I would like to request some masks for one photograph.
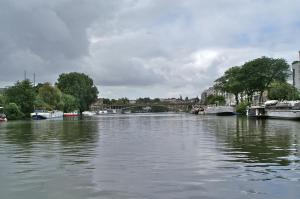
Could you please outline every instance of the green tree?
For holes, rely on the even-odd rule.
[[[251,92],[250,93],[254,91],[258,91],[260,94],[260,103],[262,100],[262,96],[264,91],[268,89],[272,82],[278,81],[279,82],[286,82],[287,79],[289,75],[289,66],[285,60],[283,59],[277,59],[265,57],[261,57],[250,61],[245,63],[242,67],[243,72],[241,73],[244,75],[245,85]]]
[[[243,101],[237,105],[236,108],[236,112],[240,114],[241,115],[246,115],[247,109],[250,105],[250,103],[246,101]]]
[[[66,94],[62,94],[62,95],[63,111],[66,112],[71,112],[77,110],[78,110],[79,106],[77,99],[74,96]]]
[[[35,109],[49,110],[53,110],[53,107],[52,107],[48,104],[45,102],[43,100],[39,95],[37,95],[34,101],[34,105]]]
[[[272,100],[298,100],[300,96],[299,93],[295,87],[288,83],[284,82],[275,82],[271,84],[269,89],[268,90],[268,98]]]
[[[6,100],[4,95],[0,94],[0,107],[3,107],[5,104]]]
[[[39,87],[38,94],[39,98],[47,104],[53,109],[62,109],[61,102],[62,94],[60,90],[56,87],[51,85],[52,84],[48,83],[49,82],[45,83]]]
[[[8,103],[10,104],[5,105],[4,109],[4,113],[5,113],[8,120],[12,120],[23,119],[25,115],[24,116],[24,112],[23,114],[20,109],[17,105],[18,104],[12,103]]]
[[[88,110],[90,105],[97,100],[98,91],[91,78],[85,74],[81,73],[71,72],[73,73],[61,74],[59,77],[56,85],[63,93],[71,95],[75,97],[78,101],[79,106],[79,110],[81,113],[85,110]]]
[[[225,105],[226,101],[225,103],[225,98],[223,96],[217,95],[211,95],[207,96],[207,97],[204,103],[206,105],[214,105],[212,104],[219,105]]]
[[[161,102],[162,101],[158,98],[154,98],[156,99],[153,99],[153,103],[157,103],[156,104]]]
[[[108,105],[112,104],[110,100],[111,99],[105,98],[103,100],[103,104],[107,104]]]
[[[215,81],[215,89],[219,90],[223,92],[231,93],[235,95],[236,104],[239,104],[239,94],[240,94],[245,91],[243,74],[242,73],[241,67],[237,66],[236,66],[227,70],[222,77],[221,77],[216,80]]]
[[[151,103],[151,99],[148,97],[144,98],[138,98],[136,101],[137,104],[147,104]]]
[[[116,103],[120,105],[124,105],[129,104],[129,99],[127,98],[121,98],[117,100]]]
[[[35,89],[32,84],[29,80],[25,80],[20,82],[19,81],[15,83],[15,85],[6,89],[5,94],[7,101],[8,102],[18,104],[16,105],[20,107],[21,112],[25,114],[25,116],[29,117],[31,112],[33,112],[34,106],[34,102],[36,95]]]

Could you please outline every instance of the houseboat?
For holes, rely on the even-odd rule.
[[[268,100],[265,104],[265,108],[266,114],[268,118],[272,118],[289,119],[293,119],[297,120],[300,119],[300,101],[285,101],[281,102],[277,101],[268,102]]]
[[[234,107],[230,106],[208,106],[204,108],[203,113],[205,115],[216,115],[220,116],[235,115],[235,112]]]
[[[32,113],[31,114],[31,118],[35,120],[50,119],[54,119],[63,118],[63,112],[61,111],[53,110],[55,111],[40,110],[36,110]]]

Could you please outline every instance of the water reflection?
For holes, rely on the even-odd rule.
[[[249,120],[246,118],[230,117],[197,116],[186,114],[138,114],[132,115],[101,116],[84,120],[54,121],[33,121],[11,122],[0,125],[0,188],[1,198],[73,198],[115,198],[203,198],[220,199],[225,195],[229,198],[256,198],[265,199],[282,198],[295,199],[300,195],[299,133],[300,123],[291,121],[269,120]]]
[[[236,117],[235,119],[223,117],[225,118],[219,119],[216,118],[208,120],[207,130],[216,135],[219,142],[224,143],[227,147],[219,147],[220,150],[224,151],[224,154],[231,155],[235,155],[236,159],[231,160],[236,162],[253,163],[261,163],[260,166],[277,165],[286,166],[295,162],[299,162],[298,158],[289,159],[283,157],[298,156],[299,158],[298,150],[299,136],[296,130],[300,127],[299,122],[295,121],[277,120],[262,120],[250,119],[242,117]],[[251,166],[259,166],[259,164],[248,165]]]

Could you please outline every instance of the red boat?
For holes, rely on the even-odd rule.
[[[65,117],[76,117],[80,116],[80,113],[76,111],[75,112],[65,113],[62,115]]]

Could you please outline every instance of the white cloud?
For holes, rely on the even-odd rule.
[[[165,0],[160,1],[144,0],[121,0],[117,1],[91,0],[56,0],[50,1],[28,0],[21,1],[13,0],[2,0],[0,4],[0,22],[1,26],[0,39],[0,74],[1,82],[13,82],[23,77],[23,71],[27,70],[29,74],[36,72],[39,81],[55,81],[58,75],[63,72],[74,71],[84,72],[92,76],[99,87],[100,93],[105,97],[121,97],[126,96],[133,98],[140,96],[163,97],[176,97],[180,95],[194,97],[207,87],[229,67],[241,64],[250,59],[263,56],[285,57],[289,62],[298,58],[300,26],[300,2],[296,0],[287,1],[283,0],[244,0],[240,1],[228,0],[199,1]]]

